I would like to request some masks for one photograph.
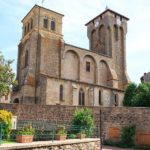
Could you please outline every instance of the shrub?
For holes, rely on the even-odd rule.
[[[12,113],[8,111],[4,110],[0,110],[0,123],[2,126],[2,133],[7,139],[11,136],[10,135],[12,124]]]
[[[85,108],[80,108],[82,109],[76,109],[73,115],[72,124],[72,129],[75,128],[77,128],[73,131],[76,135],[76,133],[79,133],[83,131],[84,130],[88,138],[91,134],[92,130],[92,129],[94,126],[94,122],[91,111],[89,109]]]
[[[123,103],[124,106],[131,106],[132,104],[132,100],[135,94],[135,93],[137,86],[135,83],[130,83],[127,87],[125,93]]]
[[[121,146],[126,148],[130,147],[134,147],[135,145],[135,126],[134,125],[130,125],[126,127],[125,126],[122,130],[121,139]]]

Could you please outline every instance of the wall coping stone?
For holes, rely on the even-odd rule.
[[[98,138],[87,138],[83,139],[69,139],[62,141],[41,141],[29,143],[17,143],[3,144],[0,146],[0,150],[15,150],[20,149],[35,148],[45,147],[52,146],[66,145],[77,144],[82,143],[97,142],[99,141],[100,143],[100,139]]]

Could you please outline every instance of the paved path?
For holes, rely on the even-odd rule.
[[[133,150],[135,149],[130,149],[120,148],[108,146],[103,146],[102,150]]]

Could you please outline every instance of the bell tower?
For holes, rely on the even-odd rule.
[[[112,61],[113,71],[114,69],[117,75],[118,84],[118,88],[122,88],[127,84],[129,79],[128,78],[126,71],[126,42],[127,24],[128,18],[112,10],[108,9],[107,9],[99,15],[95,17],[95,18],[91,20],[86,24],[87,28],[87,34],[89,41],[89,46],[90,50],[96,53],[105,58],[108,58]]]
[[[43,76],[45,75],[59,77],[59,69],[60,61],[59,63],[60,47],[60,42],[63,37],[62,32],[62,19],[64,15],[37,5],[35,5],[27,14],[23,19],[22,22],[23,25],[22,30],[22,37],[18,47],[18,54],[17,73],[17,77],[19,88],[19,97],[16,97],[19,99],[19,103],[41,104],[45,104],[45,102],[43,93],[45,93],[40,90],[45,88],[46,84],[45,85],[46,80]],[[41,78],[41,74],[45,74],[42,76]]]

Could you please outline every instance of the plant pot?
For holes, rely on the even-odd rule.
[[[33,135],[17,135],[16,138],[16,142],[21,143],[29,143],[33,142]]]
[[[55,136],[55,140],[66,140],[67,135],[66,134],[62,135],[56,134]]]
[[[78,133],[77,136],[78,139],[82,139],[86,137],[86,134],[82,133]]]

